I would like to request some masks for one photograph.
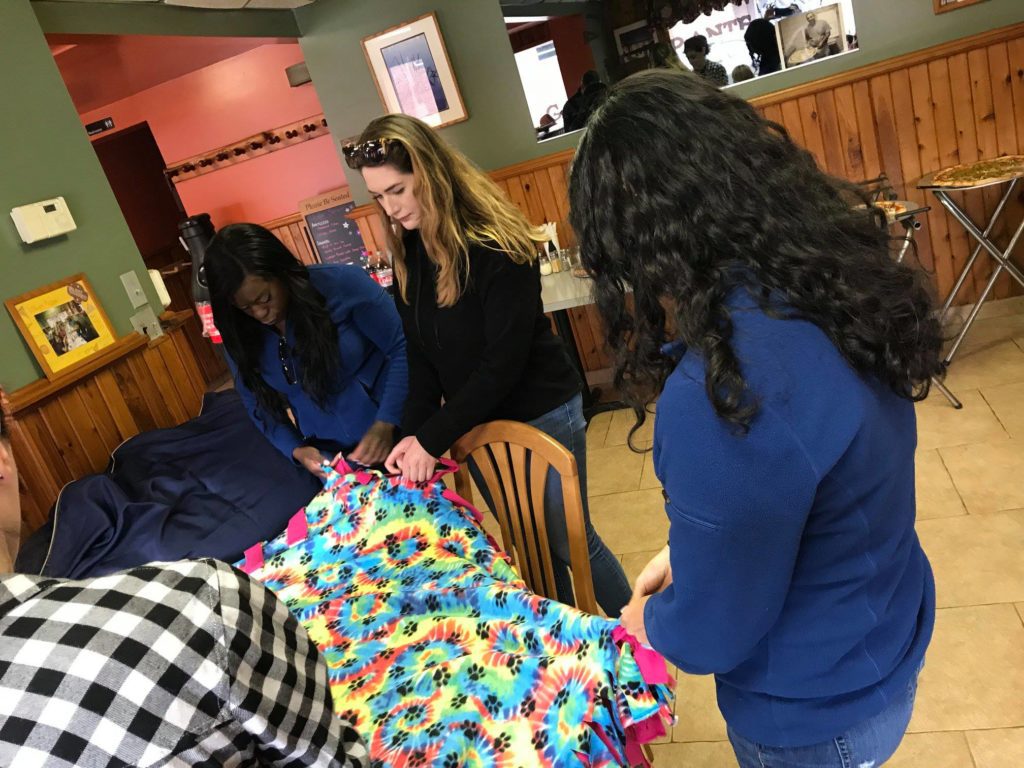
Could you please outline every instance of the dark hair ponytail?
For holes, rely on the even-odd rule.
[[[287,402],[284,396],[267,384],[260,372],[260,361],[266,330],[260,323],[237,308],[234,303],[234,296],[247,275],[278,280],[288,295],[287,318],[294,328],[296,354],[303,389],[321,408],[337,387],[336,374],[341,364],[336,327],[329,315],[324,297],[312,286],[306,266],[299,262],[274,234],[260,225],[241,223],[226,226],[215,235],[206,251],[204,265],[210,289],[214,320],[223,338],[227,352],[235,363],[244,384],[253,393],[261,407],[283,422],[287,421]]]

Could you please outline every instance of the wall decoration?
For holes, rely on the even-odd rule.
[[[614,29],[614,35],[619,54],[620,60],[625,63],[637,60],[646,61],[649,50],[655,42],[653,29],[646,20],[645,20]]]
[[[116,341],[109,320],[84,274],[78,274],[5,301],[6,306],[26,342],[48,379],[55,379],[92,357]]]
[[[170,164],[163,172],[175,184],[248,160],[329,134],[326,120],[323,113],[253,135],[227,145]]]
[[[418,118],[435,127],[442,127],[466,120],[468,116],[454,77],[435,14],[430,13],[362,39],[362,45],[367,62],[386,110],[391,113],[401,113]]]
[[[782,48],[784,65],[787,69],[841,53],[846,50],[846,33],[841,3],[835,2],[782,18],[778,24],[779,39]]]
[[[933,9],[936,14],[958,9],[967,6],[982,2],[985,0],[933,0]]]

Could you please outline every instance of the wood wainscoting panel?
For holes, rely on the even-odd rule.
[[[24,537],[44,524],[51,508],[64,485],[87,474],[101,472],[107,467],[111,452],[126,439],[149,429],[174,426],[198,415],[203,395],[213,380],[206,378],[185,331],[191,311],[165,314],[166,335],[150,343],[134,334],[119,343],[118,353],[83,375],[28,386],[10,394],[14,416],[11,433],[13,448],[19,460]]]
[[[941,300],[948,294],[971,254],[974,242],[931,194],[915,188],[922,175],[959,163],[1024,152],[1024,35],[1024,23],[943,44],[755,99],[750,102],[767,118],[782,124],[795,142],[808,149],[825,171],[855,182],[886,173],[901,198],[932,206],[916,235],[919,263],[928,273]],[[968,214],[979,224],[989,220],[1004,188],[963,194]],[[980,259],[955,303],[971,303],[979,296],[993,263],[986,257]],[[1024,193],[1011,200],[991,235],[1001,247],[1009,240],[1009,226],[1024,214]],[[997,282],[993,296],[1001,298],[1022,292],[1006,273]]]
[[[262,225],[280,239],[296,258],[306,265],[319,263],[320,259],[308,230],[304,217],[301,213],[296,213],[267,222]]]

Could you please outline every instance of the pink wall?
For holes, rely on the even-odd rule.
[[[283,69],[304,59],[298,44],[277,44],[262,46],[80,115],[83,124],[110,116],[119,128],[147,121],[167,164],[321,112],[322,108],[311,83],[291,89]],[[330,137],[322,137],[175,185],[188,213],[209,212],[217,227],[237,221],[264,222],[297,212],[300,200],[347,184]]]

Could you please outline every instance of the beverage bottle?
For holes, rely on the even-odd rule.
[[[391,292],[393,285],[393,269],[390,263],[390,252],[385,254],[378,251],[379,260],[378,263],[378,282],[387,291]]]

